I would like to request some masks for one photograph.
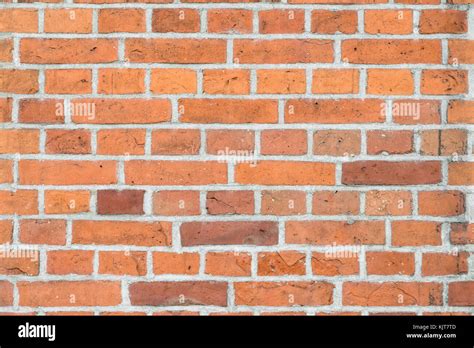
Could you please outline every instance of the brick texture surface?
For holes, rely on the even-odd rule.
[[[0,313],[68,314],[209,315],[305,315],[394,313],[416,315],[474,313],[474,14],[472,1],[360,0],[16,0],[0,2]]]

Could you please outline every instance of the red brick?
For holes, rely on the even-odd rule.
[[[180,282],[162,282],[139,282],[131,284],[129,288],[130,298],[131,304],[135,306],[172,306],[195,305],[202,305],[227,306],[227,283],[221,282],[192,281]]]
[[[441,169],[440,162],[429,161],[417,162],[403,162],[381,161],[357,161],[359,162],[343,163],[343,169],[342,180],[343,184],[356,185],[407,185],[430,184],[435,184],[441,182]]]
[[[143,208],[144,194],[144,190],[99,190],[97,193],[97,213],[103,215],[117,215],[121,214],[140,215],[144,214]]]
[[[238,244],[249,245],[275,245],[278,240],[278,227],[276,222],[258,221],[254,222],[248,221],[235,222],[229,221],[223,222],[185,222],[181,224],[181,242],[183,246],[210,245],[234,245]]]

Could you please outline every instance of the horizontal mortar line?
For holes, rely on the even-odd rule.
[[[396,162],[400,161],[409,162],[414,162],[440,161],[452,158],[452,156],[422,156],[418,154],[396,155],[354,155],[349,158],[324,155],[320,156],[316,155],[291,156],[287,155],[263,155],[245,154],[249,152],[243,152],[242,156],[239,152],[236,155],[223,153],[222,155],[170,155],[97,155],[92,154],[74,155],[52,154],[18,154],[0,155],[0,158],[24,160],[52,160],[91,161],[120,161],[129,162],[146,160],[151,162],[156,161],[177,162],[175,161],[210,162],[217,162],[221,164],[226,164],[230,162],[237,164],[247,164],[254,161],[260,162],[269,161],[303,162],[326,163],[351,163],[361,161],[373,161]],[[456,162],[466,162],[470,159],[474,159],[473,155],[456,155]]]
[[[365,252],[380,251],[399,252],[414,253],[418,252],[427,253],[452,253],[454,249],[460,252],[474,252],[474,244],[460,244],[433,246],[429,245],[417,246],[392,246],[367,244],[365,245],[337,245],[291,244],[265,246],[249,245],[210,245],[188,246],[182,247],[178,250],[171,246],[152,246],[118,245],[86,244],[57,245],[43,244],[32,244],[12,243],[8,245],[20,248],[37,247],[42,251],[72,250],[76,251],[80,250],[89,251],[119,251],[142,252],[159,252],[174,253],[201,252],[205,253],[212,252],[223,252],[252,253],[289,251],[306,252],[317,252],[322,253],[342,250],[351,251],[351,248],[358,247]]]
[[[345,222],[347,221],[349,225],[354,222],[363,221],[427,221],[447,223],[450,222],[466,222],[464,215],[453,217],[421,216],[368,216],[352,215],[348,216],[342,215],[315,215],[306,214],[302,215],[281,216],[269,215],[207,215],[179,216],[179,222],[241,222],[284,221],[306,221]],[[177,222],[177,216],[149,215],[109,215],[77,214],[72,217],[72,214],[60,215],[13,215],[2,214],[0,219],[6,219],[17,218],[21,216],[21,220],[45,218],[52,220],[58,220],[71,219],[74,221],[123,221],[148,222]]]
[[[244,190],[261,191],[288,190],[312,192],[323,190],[338,190],[367,192],[372,190],[389,191],[438,190],[445,190],[450,189],[463,191],[467,193],[474,193],[474,185],[447,185],[439,184],[435,185],[431,184],[421,185],[360,185],[356,186],[352,185],[267,185],[245,184],[234,183],[236,184],[220,184],[198,185],[132,185],[121,184],[99,185],[59,185],[55,184],[47,185],[0,184],[0,189],[27,190],[36,190],[40,189],[45,190],[65,190],[69,191],[82,190],[97,190],[114,188],[119,189],[140,189],[152,191],[174,190],[179,191],[198,190],[202,191],[217,190]]]
[[[464,306],[452,306],[436,305],[424,306],[418,305],[396,306],[351,306],[335,307],[334,304],[317,306],[313,305],[297,306],[261,306],[257,305],[253,306],[236,304],[235,307],[240,311],[248,310],[271,311],[293,311],[297,312],[302,311],[334,311],[332,310],[357,311],[366,310],[384,312],[388,311],[392,312],[401,311],[416,311],[421,310],[429,312],[452,311],[458,312],[462,311],[472,312],[474,307]],[[133,305],[127,306],[123,305],[113,306],[87,306],[47,307],[41,306],[37,307],[19,306],[19,309],[23,311],[36,311],[40,310],[55,311],[73,311],[84,310],[88,311],[97,310],[126,309],[132,311],[163,311],[168,310],[173,311],[214,310],[221,311],[227,309],[227,306],[204,305],[160,306],[161,305],[152,306],[141,306]]]
[[[76,3],[4,3],[0,4],[0,8],[30,8],[34,9],[63,8],[95,8],[100,9],[117,8],[132,9],[136,8],[143,9],[180,8],[211,9],[225,9],[229,8],[234,9],[264,10],[281,9],[290,9],[295,10],[299,9],[314,10],[322,9],[339,10],[350,9],[355,10],[378,9],[403,9],[424,10],[437,9],[444,10],[448,9],[467,10],[471,8],[469,4],[424,4],[426,5],[395,3],[361,4],[298,4],[276,3],[242,3],[188,3],[174,2],[176,3],[164,4],[142,3],[110,3],[98,4]]]
[[[19,123],[0,123],[0,129],[38,129],[43,130],[56,129],[71,130],[80,129],[95,130],[134,129],[149,129],[153,130],[172,129],[195,129],[216,130],[272,130],[303,129],[312,132],[322,130],[347,130],[360,131],[362,127],[366,130],[411,130],[416,131],[431,130],[462,129],[474,131],[474,124],[457,123],[445,124],[415,124],[411,125],[380,123],[344,123],[340,124],[306,123],[256,123],[226,124],[222,123],[218,124],[188,123],[164,123],[142,124],[131,123],[129,124],[97,124],[75,123],[47,124]],[[450,156],[435,156],[423,155],[427,157],[435,157],[442,158]],[[343,158],[343,156],[328,156],[333,157]],[[474,156],[469,154],[459,156]]]
[[[125,99],[168,100],[169,98],[178,100],[197,100],[201,99],[208,100],[224,99],[241,100],[262,100],[260,99],[281,100],[288,102],[304,99],[319,100],[363,100],[378,99],[383,101],[388,100],[444,100],[451,101],[449,100],[469,99],[470,95],[464,94],[436,95],[423,94],[421,95],[389,95],[391,96],[372,94],[367,94],[363,96],[356,94],[337,94],[336,97],[332,94],[251,94],[239,95],[217,94],[204,94],[198,95],[194,94],[172,95],[154,94],[150,95],[146,93],[134,94],[83,94],[79,95],[63,94],[46,94],[42,93],[32,94],[16,94],[1,92],[0,97],[13,97],[17,99],[39,99],[43,100],[52,99],[66,99],[70,100],[95,99]]]
[[[146,38],[147,39],[191,39],[191,38],[203,40],[210,39],[231,39],[235,40],[244,39],[260,39],[264,40],[289,39],[293,40],[304,39],[321,39],[333,41],[335,39],[347,40],[358,39],[362,40],[373,39],[391,39],[395,40],[400,39],[415,40],[424,39],[428,40],[443,39],[447,39],[451,40],[458,39],[469,39],[469,33],[451,34],[452,33],[431,34],[374,34],[357,32],[352,34],[337,33],[333,34],[324,34],[308,32],[294,33],[207,33],[200,32],[190,33],[168,32],[145,32],[135,33],[129,32],[105,33],[12,33],[0,33],[0,37],[3,37],[12,35],[17,38],[69,39],[95,39],[99,38],[114,39]]]
[[[369,68],[380,69],[386,68],[395,69],[410,69],[414,70],[431,69],[456,70],[463,69],[473,69],[473,64],[460,64],[456,66],[448,64],[436,63],[394,63],[390,64],[364,63],[346,63],[324,62],[318,62],[272,63],[217,63],[194,63],[150,62],[128,62],[116,60],[117,61],[94,63],[30,63],[20,62],[19,64],[11,63],[4,63],[0,64],[0,68],[33,69],[44,69],[44,70],[56,68],[73,69],[90,69],[113,68],[140,68],[144,69],[165,68],[213,69],[276,69],[280,68],[282,69],[299,68],[303,69],[314,68],[362,68],[371,69]]]
[[[255,277],[247,276],[223,276],[201,275],[154,275],[150,277],[144,275],[140,276],[124,275],[107,275],[103,274],[95,275],[69,275],[44,275],[39,276],[31,275],[10,275],[6,276],[2,275],[0,279],[30,282],[76,281],[126,281],[131,283],[142,282],[146,283],[157,282],[176,282],[197,281],[232,282],[236,284],[244,282],[328,282],[365,282],[376,283],[409,282],[446,282],[448,283],[460,281],[474,280],[474,275],[469,275],[429,276],[425,277],[402,275],[369,275],[365,278],[361,279],[359,274],[355,275],[345,276],[292,275],[276,276],[260,276]],[[67,276],[67,279],[63,278]]]

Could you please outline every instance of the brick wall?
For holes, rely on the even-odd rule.
[[[4,0],[0,7],[0,227],[0,313],[71,314],[277,314],[353,314],[408,313],[413,314],[474,313],[474,224],[470,223],[474,177],[473,145],[474,101],[474,13],[468,0],[295,0],[268,2],[229,0],[67,0]]]

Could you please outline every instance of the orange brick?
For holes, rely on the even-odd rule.
[[[382,101],[377,99],[346,99],[328,100],[300,99],[298,100],[290,100],[286,102],[285,109],[285,122],[290,123],[316,123],[331,124],[354,123],[376,123],[383,122],[385,117],[381,111]]]
[[[303,155],[307,153],[307,132],[304,130],[265,130],[261,132],[261,154],[266,155]]]
[[[51,94],[87,94],[92,92],[92,75],[91,70],[69,69],[63,69],[59,70],[45,70],[45,92]]]
[[[435,245],[441,245],[441,225],[435,222],[419,221],[392,221],[392,245],[397,246],[412,246]]]
[[[306,213],[306,193],[301,191],[290,191],[262,191],[261,206],[261,214],[266,215],[297,215]]]
[[[444,95],[463,94],[468,92],[468,72],[464,70],[423,70],[421,80],[421,91],[423,94],[440,95]]]
[[[37,92],[39,87],[38,80],[38,71],[34,70],[12,70],[2,69],[0,72],[0,92],[19,94],[33,94]]]
[[[324,40],[304,39],[300,40],[296,39],[282,39],[276,40],[240,39],[234,41],[234,62],[241,64],[284,64],[307,63],[329,63],[333,61],[333,48],[332,41],[328,40]],[[305,55],[300,53],[305,51]]]
[[[84,250],[53,250],[47,252],[47,273],[51,274],[62,275],[71,274],[90,275],[93,271],[93,265],[94,251]]]
[[[143,93],[145,89],[144,81],[145,77],[145,71],[141,69],[100,69],[98,73],[99,84],[98,87],[98,92],[104,94],[136,94]]]
[[[319,94],[354,94],[359,92],[359,71],[355,69],[318,69],[313,71],[312,93]]]
[[[97,153],[103,155],[143,155],[145,146],[145,130],[139,129],[108,129],[106,130],[99,130],[97,134]]]
[[[251,191],[208,191],[206,199],[206,209],[208,214],[212,215],[235,214],[246,214],[250,215],[254,214],[255,209],[254,204],[254,193]]]
[[[7,32],[18,33],[34,33],[38,31],[38,14],[36,9],[4,8],[0,10],[0,32],[9,33]]]
[[[117,40],[109,39],[51,39],[29,38],[25,38],[20,41],[20,55],[22,63],[41,64],[82,64],[105,63],[115,62],[118,57],[118,44]]]
[[[205,93],[210,94],[250,94],[250,74],[249,70],[229,69],[215,69],[209,70],[205,69],[203,73],[203,89]]]
[[[305,262],[305,254],[300,252],[290,251],[281,251],[279,252],[262,252],[258,254],[258,276],[296,275],[306,275]]]
[[[379,95],[412,95],[414,92],[414,82],[411,70],[401,69],[369,69],[367,77],[367,93]]]
[[[411,34],[413,31],[413,14],[411,10],[367,10],[364,12],[365,26],[365,32],[371,34]]]
[[[181,99],[179,104],[180,116],[180,121],[186,123],[223,123],[227,124],[240,123],[276,123],[278,118],[278,106],[275,100],[260,99],[256,100],[232,99]]]
[[[383,221],[357,221],[350,224],[346,222],[338,221],[289,221],[285,223],[286,237],[286,244],[304,244],[327,245],[353,245],[355,240],[358,244],[373,244],[377,245],[384,244],[385,236],[385,230]]]
[[[312,11],[311,18],[312,26],[311,30],[313,33],[324,34],[333,34],[337,33],[352,34],[357,32],[357,26],[358,20],[356,11],[348,11],[316,10]]]
[[[322,282],[304,281],[300,282],[239,282],[234,284],[236,305],[255,306],[281,306],[285,307],[294,306],[311,306],[328,305],[332,303],[333,299],[333,291],[334,285]]]
[[[391,252],[366,252],[367,273],[370,275],[413,275],[415,271],[415,258],[413,253]]]
[[[313,147],[314,145],[313,154],[318,155],[345,156],[350,156],[360,154],[361,142],[361,136],[359,131],[333,130],[321,130],[315,132],[313,138]]]
[[[207,12],[207,18],[208,22],[207,25],[209,33],[251,33],[253,28],[253,16],[252,11],[248,10],[236,9],[212,9]]]
[[[170,63],[183,64],[200,63],[204,64],[209,63],[224,63],[226,60],[226,44],[225,40],[217,39],[167,39],[163,38],[151,39],[134,38],[132,39],[127,39],[125,45],[125,57],[131,62],[152,63]]]
[[[466,274],[468,271],[468,264],[469,252],[457,252],[452,254],[444,253],[424,253],[422,261],[422,276],[432,276],[453,275]]]
[[[11,39],[0,39],[0,62],[11,62],[13,58],[12,56],[13,48],[13,40]]]
[[[136,276],[141,276],[145,275],[147,270],[146,261],[146,252],[122,251],[104,251],[99,253],[99,274],[129,275]]]
[[[418,193],[418,210],[420,215],[441,216],[457,216],[465,213],[465,201],[464,194],[460,191],[450,190],[452,191],[423,191]]]
[[[330,163],[305,162],[265,161],[261,161],[256,164],[238,163],[235,169],[235,182],[243,184],[278,185],[334,185],[335,179],[335,169],[334,164]]]
[[[347,253],[347,251],[334,249],[335,250],[329,250],[325,253],[316,252],[312,254],[311,262],[312,266],[312,273],[315,275],[329,276],[350,275],[354,275],[359,274],[359,257],[358,253]]]
[[[206,147],[207,153],[222,155],[236,153],[245,153],[250,154],[254,152],[255,140],[254,132],[249,130],[208,130],[206,134]]]
[[[66,241],[66,221],[62,220],[20,220],[20,242],[28,244],[36,244],[59,245],[65,245]]]
[[[7,154],[11,153],[28,154],[39,153],[39,134],[38,130],[18,129],[0,129],[0,154]]]
[[[192,9],[158,9],[153,11],[152,28],[153,32],[167,33],[170,32],[189,33],[198,32],[200,28],[200,22],[199,11]]]
[[[466,154],[467,146],[467,133],[465,130],[457,129],[447,129],[445,130],[427,130],[421,132],[421,147],[420,152],[424,155],[431,155],[435,156],[446,155],[459,155]]]
[[[251,255],[246,253],[238,252],[208,252],[205,259],[206,265],[205,270],[206,274],[224,276],[251,276]]]
[[[11,183],[13,180],[13,162],[9,160],[0,160],[0,183]]]
[[[153,199],[154,213],[158,215],[167,215],[171,216],[176,215],[180,216],[183,215],[200,215],[200,210],[199,191],[160,191],[153,194]]]
[[[345,191],[318,191],[313,194],[313,215],[357,215],[359,212],[359,195],[357,192]]]
[[[127,184],[146,185],[194,185],[227,183],[227,164],[214,161],[205,162],[201,161],[144,161],[138,160],[136,161],[128,161],[125,165],[125,180]]]
[[[91,153],[91,136],[89,130],[82,130],[79,129],[75,130],[47,130],[46,135],[46,153],[55,154],[86,154]]]
[[[44,31],[47,33],[92,33],[92,9],[87,9],[71,8],[69,9],[46,9],[44,15]]]
[[[343,305],[350,306],[430,306],[438,306],[443,303],[442,296],[442,284],[438,283],[418,282],[389,282],[385,283],[355,282],[347,282],[343,284]]]
[[[69,191],[49,190],[45,192],[45,214],[69,214],[87,212],[89,211],[90,195],[89,191]]]
[[[152,134],[152,154],[167,155],[192,155],[198,154],[200,149],[200,131],[192,129],[172,129],[168,130],[155,130]]]
[[[467,22],[467,11],[449,10],[423,10],[421,12],[419,28],[421,34],[428,34],[445,33],[458,34],[467,32],[468,23]]]
[[[38,213],[38,195],[37,191],[29,190],[6,191],[2,190],[0,193],[0,214],[3,215],[27,215],[34,214]]]
[[[305,19],[303,10],[265,10],[258,12],[259,18],[259,29],[260,33],[265,34],[292,33],[304,33],[304,25]]]
[[[48,307],[63,307],[86,306],[116,306],[120,304],[122,300],[121,295],[121,282],[97,281],[68,281],[46,282],[28,282],[22,281],[17,283],[20,299],[20,306],[35,307],[41,306]]]
[[[266,93],[271,94],[300,94],[305,93],[306,87],[305,70],[294,70],[257,70],[257,93],[264,94]]]
[[[381,131],[376,130],[372,131],[367,131],[367,153],[370,155],[375,155],[387,153],[388,154],[405,154],[413,152],[413,133],[410,131]]]
[[[116,164],[112,161],[104,161],[100,162],[86,161],[60,160],[50,160],[46,161],[32,160],[23,160],[19,162],[20,183],[24,184],[49,185],[75,185],[98,184],[111,184],[116,183]]]
[[[156,94],[175,94],[196,93],[197,89],[197,79],[195,71],[188,69],[152,69],[151,77],[150,90]]]
[[[167,222],[160,222],[156,221],[152,222],[130,221],[97,221],[77,220],[73,222],[73,244],[92,244],[115,245],[159,246],[167,246],[171,245],[171,224]]]
[[[145,15],[145,11],[141,9],[125,9],[115,8],[109,9],[103,8],[99,10],[98,23],[98,29],[100,33],[129,32],[134,33],[143,32],[146,30]]]
[[[366,205],[365,210],[367,215],[383,216],[384,215],[390,216],[407,215],[411,215],[412,207],[412,197],[410,192],[386,191],[368,191],[366,194]]]
[[[153,255],[153,270],[154,274],[185,274],[190,275],[199,273],[199,263],[200,258],[198,253],[184,253],[154,252]]]

